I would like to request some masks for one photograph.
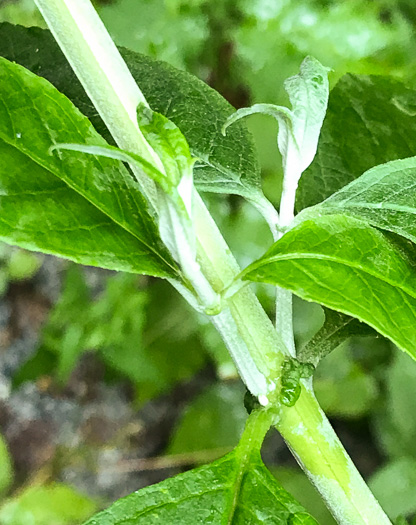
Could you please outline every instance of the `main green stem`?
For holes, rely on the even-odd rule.
[[[276,426],[288,445],[301,467],[322,496],[338,523],[344,525],[391,525],[390,521],[374,497],[345,450],[317,401],[310,384],[304,383],[302,387],[301,396],[293,407],[283,407],[279,421]]]
[[[35,0],[46,21],[98,111],[121,148],[140,153],[160,168],[160,161],[144,139],[135,121],[136,107],[144,98],[92,6],[89,0]],[[280,421],[277,426],[303,468],[322,495],[340,525],[386,525],[390,523],[353,465],[316,401],[310,388],[304,385],[300,398],[294,407],[283,407]],[[266,405],[278,384],[281,364],[289,353],[257,299],[249,288],[244,288],[228,299],[226,307],[212,319],[233,356],[243,379],[254,394],[261,395],[261,401]],[[199,195],[195,190],[194,207],[195,229],[198,247],[198,262],[202,278],[207,280],[215,295],[232,282],[240,270],[222,236]],[[145,194],[157,213],[158,200],[154,185],[145,179],[142,173],[135,173]]]

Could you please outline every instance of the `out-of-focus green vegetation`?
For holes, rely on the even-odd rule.
[[[70,487],[66,485],[58,483],[54,483],[43,486],[33,486],[26,489],[17,496],[5,501],[0,507],[0,522],[3,525],[74,525],[82,522],[97,510],[97,504],[88,498],[80,494]]]
[[[12,461],[8,449],[7,445],[2,436],[0,434],[0,495],[6,492],[10,486],[13,480],[13,472]]]
[[[390,75],[413,85],[416,81],[416,17],[413,0],[372,1],[352,0],[165,0],[115,0],[95,3],[107,27],[117,43],[160,59],[192,72],[218,89],[237,107],[257,102],[285,103],[283,80],[296,72],[303,57],[310,54],[332,69],[332,86],[345,72]],[[53,308],[43,329],[38,351],[13,378],[15,386],[44,375],[53,376],[58,384],[65,384],[81,356],[87,352],[95,352],[106,366],[110,380],[128,379],[134,387],[137,401],[143,403],[171,390],[174,385],[187,379],[209,363],[213,363],[219,380],[236,377],[235,370],[218,337],[207,322],[191,311],[180,297],[165,284],[129,275],[110,275],[104,279],[104,288],[93,295],[84,272],[72,265],[67,271],[61,297]],[[369,428],[382,461],[370,478],[370,486],[392,518],[416,513],[416,422],[414,404],[416,397],[416,365],[409,357],[396,351],[382,339],[366,338],[345,343],[318,366],[315,384],[317,394],[325,410],[338,423]],[[223,384],[217,382],[196,399],[178,423],[167,449],[169,455],[233,446],[238,438],[246,415],[240,401],[243,396],[239,383]],[[61,525],[80,522],[95,510],[95,504],[64,485],[32,486],[22,492],[9,492],[10,498],[0,505],[0,522],[5,525]],[[243,267],[260,254],[271,240],[267,228],[255,211],[235,197],[213,196],[208,202]],[[254,117],[248,120],[257,142],[264,172],[264,186],[272,201],[277,202],[280,190],[280,171],[276,142],[276,123],[263,117]],[[275,472],[282,484],[325,525],[334,523],[301,472],[279,466]],[[32,276],[38,268],[39,259],[22,251],[0,246],[0,294],[4,293],[10,281]],[[0,20],[27,25],[45,25],[31,0],[4,1],[0,2]],[[302,344],[321,326],[323,319],[321,307],[295,301],[295,324],[297,341]],[[5,446],[0,440],[0,491],[5,494],[12,481],[11,461]],[[269,288],[258,286],[262,302],[271,310],[274,298]]]

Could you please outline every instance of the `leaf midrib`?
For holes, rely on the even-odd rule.
[[[340,258],[329,255],[305,252],[299,253],[293,252],[290,254],[282,254],[273,256],[268,258],[248,267],[243,272],[243,277],[248,274],[270,264],[277,263],[281,261],[300,260],[307,259],[329,261],[351,268],[355,269],[378,279],[393,287],[401,290],[408,295],[416,299],[416,290],[411,290],[406,286],[400,285],[395,281],[390,279],[386,279],[384,274],[381,274],[377,272],[371,271],[367,268]]]
[[[322,206],[325,211],[332,208],[336,209],[340,208],[344,211],[349,208],[364,208],[382,210],[389,210],[401,212],[406,212],[416,216],[416,207],[413,207],[387,202],[376,203],[363,201],[355,201],[351,203],[347,200],[342,200],[344,201],[330,202]]]

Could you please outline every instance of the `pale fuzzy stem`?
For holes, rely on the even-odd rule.
[[[327,504],[338,524],[343,525],[391,525],[390,521],[371,492],[348,455],[315,398],[310,385],[304,384],[301,395],[294,407],[283,407],[280,419],[276,426],[292,451],[298,462]]]
[[[296,351],[294,342],[293,319],[293,295],[291,291],[280,287],[276,287],[276,293],[275,297],[276,305],[276,330],[277,330],[289,351],[292,357],[296,357]]]
[[[283,166],[284,176],[279,212],[279,226],[282,231],[289,228],[294,218],[294,213],[296,193],[298,183],[301,173],[298,169],[297,151],[293,151],[285,159],[285,165]],[[293,296],[291,291],[278,287],[276,289],[276,328],[282,338],[292,357],[296,357],[296,350],[294,341],[293,320]],[[282,235],[281,231],[277,233],[277,241]]]

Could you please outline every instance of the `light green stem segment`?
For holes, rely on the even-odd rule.
[[[160,160],[145,140],[136,124],[136,107],[144,98],[94,10],[89,0],[35,0],[50,28],[105,123],[121,148],[139,154],[161,169]],[[342,525],[385,525],[389,523],[342,447],[310,391],[303,388],[302,395],[294,407],[283,408],[282,417],[278,427],[296,456]],[[265,398],[274,387],[273,380],[278,381],[280,367],[288,351],[250,288],[244,288],[229,299],[225,309],[212,319],[232,354],[246,384],[252,392]],[[219,293],[233,281],[240,270],[200,196],[195,192],[194,217],[198,249],[198,259],[202,277],[207,279],[215,293]],[[157,195],[152,181],[145,180],[142,173],[136,173],[145,193],[157,211]]]
[[[282,435],[300,465],[322,496],[337,521],[340,525],[391,525],[390,521],[374,497],[349,457],[319,405],[310,387],[305,383],[302,387],[301,396],[293,407],[283,407],[280,419],[276,427]]]

